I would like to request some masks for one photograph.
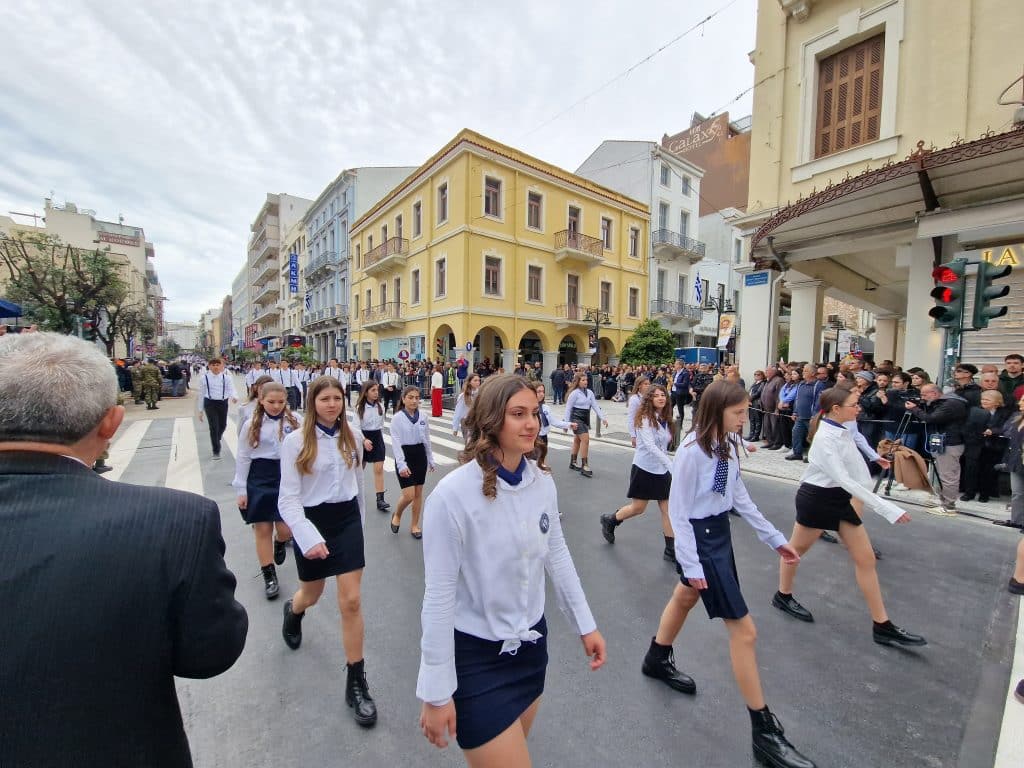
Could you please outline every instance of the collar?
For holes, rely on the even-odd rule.
[[[0,474],[70,474],[87,473],[92,477],[98,477],[94,472],[79,459],[70,456],[39,451],[29,451],[13,450],[9,451],[0,451]]]
[[[280,420],[284,414],[284,410],[282,412],[275,416],[265,412],[264,413],[265,416],[270,419],[276,421]]]
[[[518,486],[523,478],[523,474],[527,466],[527,459],[523,456],[516,470],[511,472],[504,468],[503,464],[497,463],[497,475],[508,484],[512,486]]]
[[[410,414],[407,409],[403,409],[402,413],[404,413],[411,423],[416,424],[419,420],[419,413],[418,409],[413,413],[415,414]]]
[[[827,417],[822,417],[822,421],[835,427],[841,429],[845,429],[844,425],[837,422]]]
[[[333,437],[337,435],[337,426],[329,428],[325,427],[317,420],[316,427],[326,436]]]

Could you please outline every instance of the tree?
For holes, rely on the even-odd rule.
[[[290,347],[282,353],[283,359],[286,359],[292,364],[300,362],[307,366],[317,362],[317,357],[315,349],[307,345],[299,347]]]
[[[96,319],[99,311],[118,301],[128,291],[120,266],[99,248],[92,251],[75,248],[62,242],[58,236],[40,233],[16,231],[10,234],[0,233],[0,261],[11,274],[6,291],[9,300],[22,304],[28,317],[45,329],[70,334],[77,330],[77,317]]]
[[[137,346],[141,343],[151,340],[156,335],[156,322],[150,315],[147,307],[136,304],[124,308],[121,312],[116,329],[125,345],[126,350],[130,348],[133,340]]]
[[[646,320],[639,325],[623,346],[620,356],[621,362],[632,365],[642,364],[651,365],[660,365],[668,363],[673,358],[675,346],[675,338],[671,332],[663,327],[655,320]]]
[[[161,339],[156,349],[156,354],[160,359],[169,361],[175,359],[181,355],[182,349],[180,345],[171,337],[166,337]]]

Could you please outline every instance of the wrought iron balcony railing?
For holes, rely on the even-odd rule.
[[[694,258],[699,259],[704,258],[706,248],[705,243],[668,229],[657,229],[652,234],[652,245],[657,249],[666,246],[688,253]]]
[[[703,310],[700,306],[691,305],[680,302],[654,299],[650,303],[650,315],[658,315],[658,314],[681,318],[695,322],[700,322],[703,316]]]
[[[555,233],[554,238],[555,242],[554,246],[556,253],[570,251],[582,254],[592,259],[603,259],[604,247],[603,241],[599,238],[585,235],[576,231],[567,229]]]
[[[406,238],[392,237],[366,253],[363,260],[363,269],[370,269],[392,256],[408,256],[409,242]]]

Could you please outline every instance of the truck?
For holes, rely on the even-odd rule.
[[[717,364],[719,360],[719,350],[709,347],[687,347],[683,348],[675,348],[674,353],[675,359],[681,360],[687,364]]]

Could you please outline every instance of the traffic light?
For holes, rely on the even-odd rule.
[[[975,329],[988,328],[989,320],[1007,315],[1008,310],[1007,306],[990,307],[991,300],[1005,297],[1011,289],[1007,284],[1000,287],[993,287],[991,282],[1007,277],[1013,269],[1008,265],[1001,267],[994,265],[990,262],[983,261],[978,264],[977,278],[975,285],[975,293],[972,316],[972,324]]]
[[[98,334],[96,326],[96,321],[92,320],[82,319],[82,338],[87,341],[94,342],[97,340]]]
[[[956,328],[960,327],[964,299],[966,262],[958,259],[935,268],[932,273],[936,286],[929,294],[935,299],[935,305],[929,312],[929,316],[935,319],[936,326],[947,328]]]

